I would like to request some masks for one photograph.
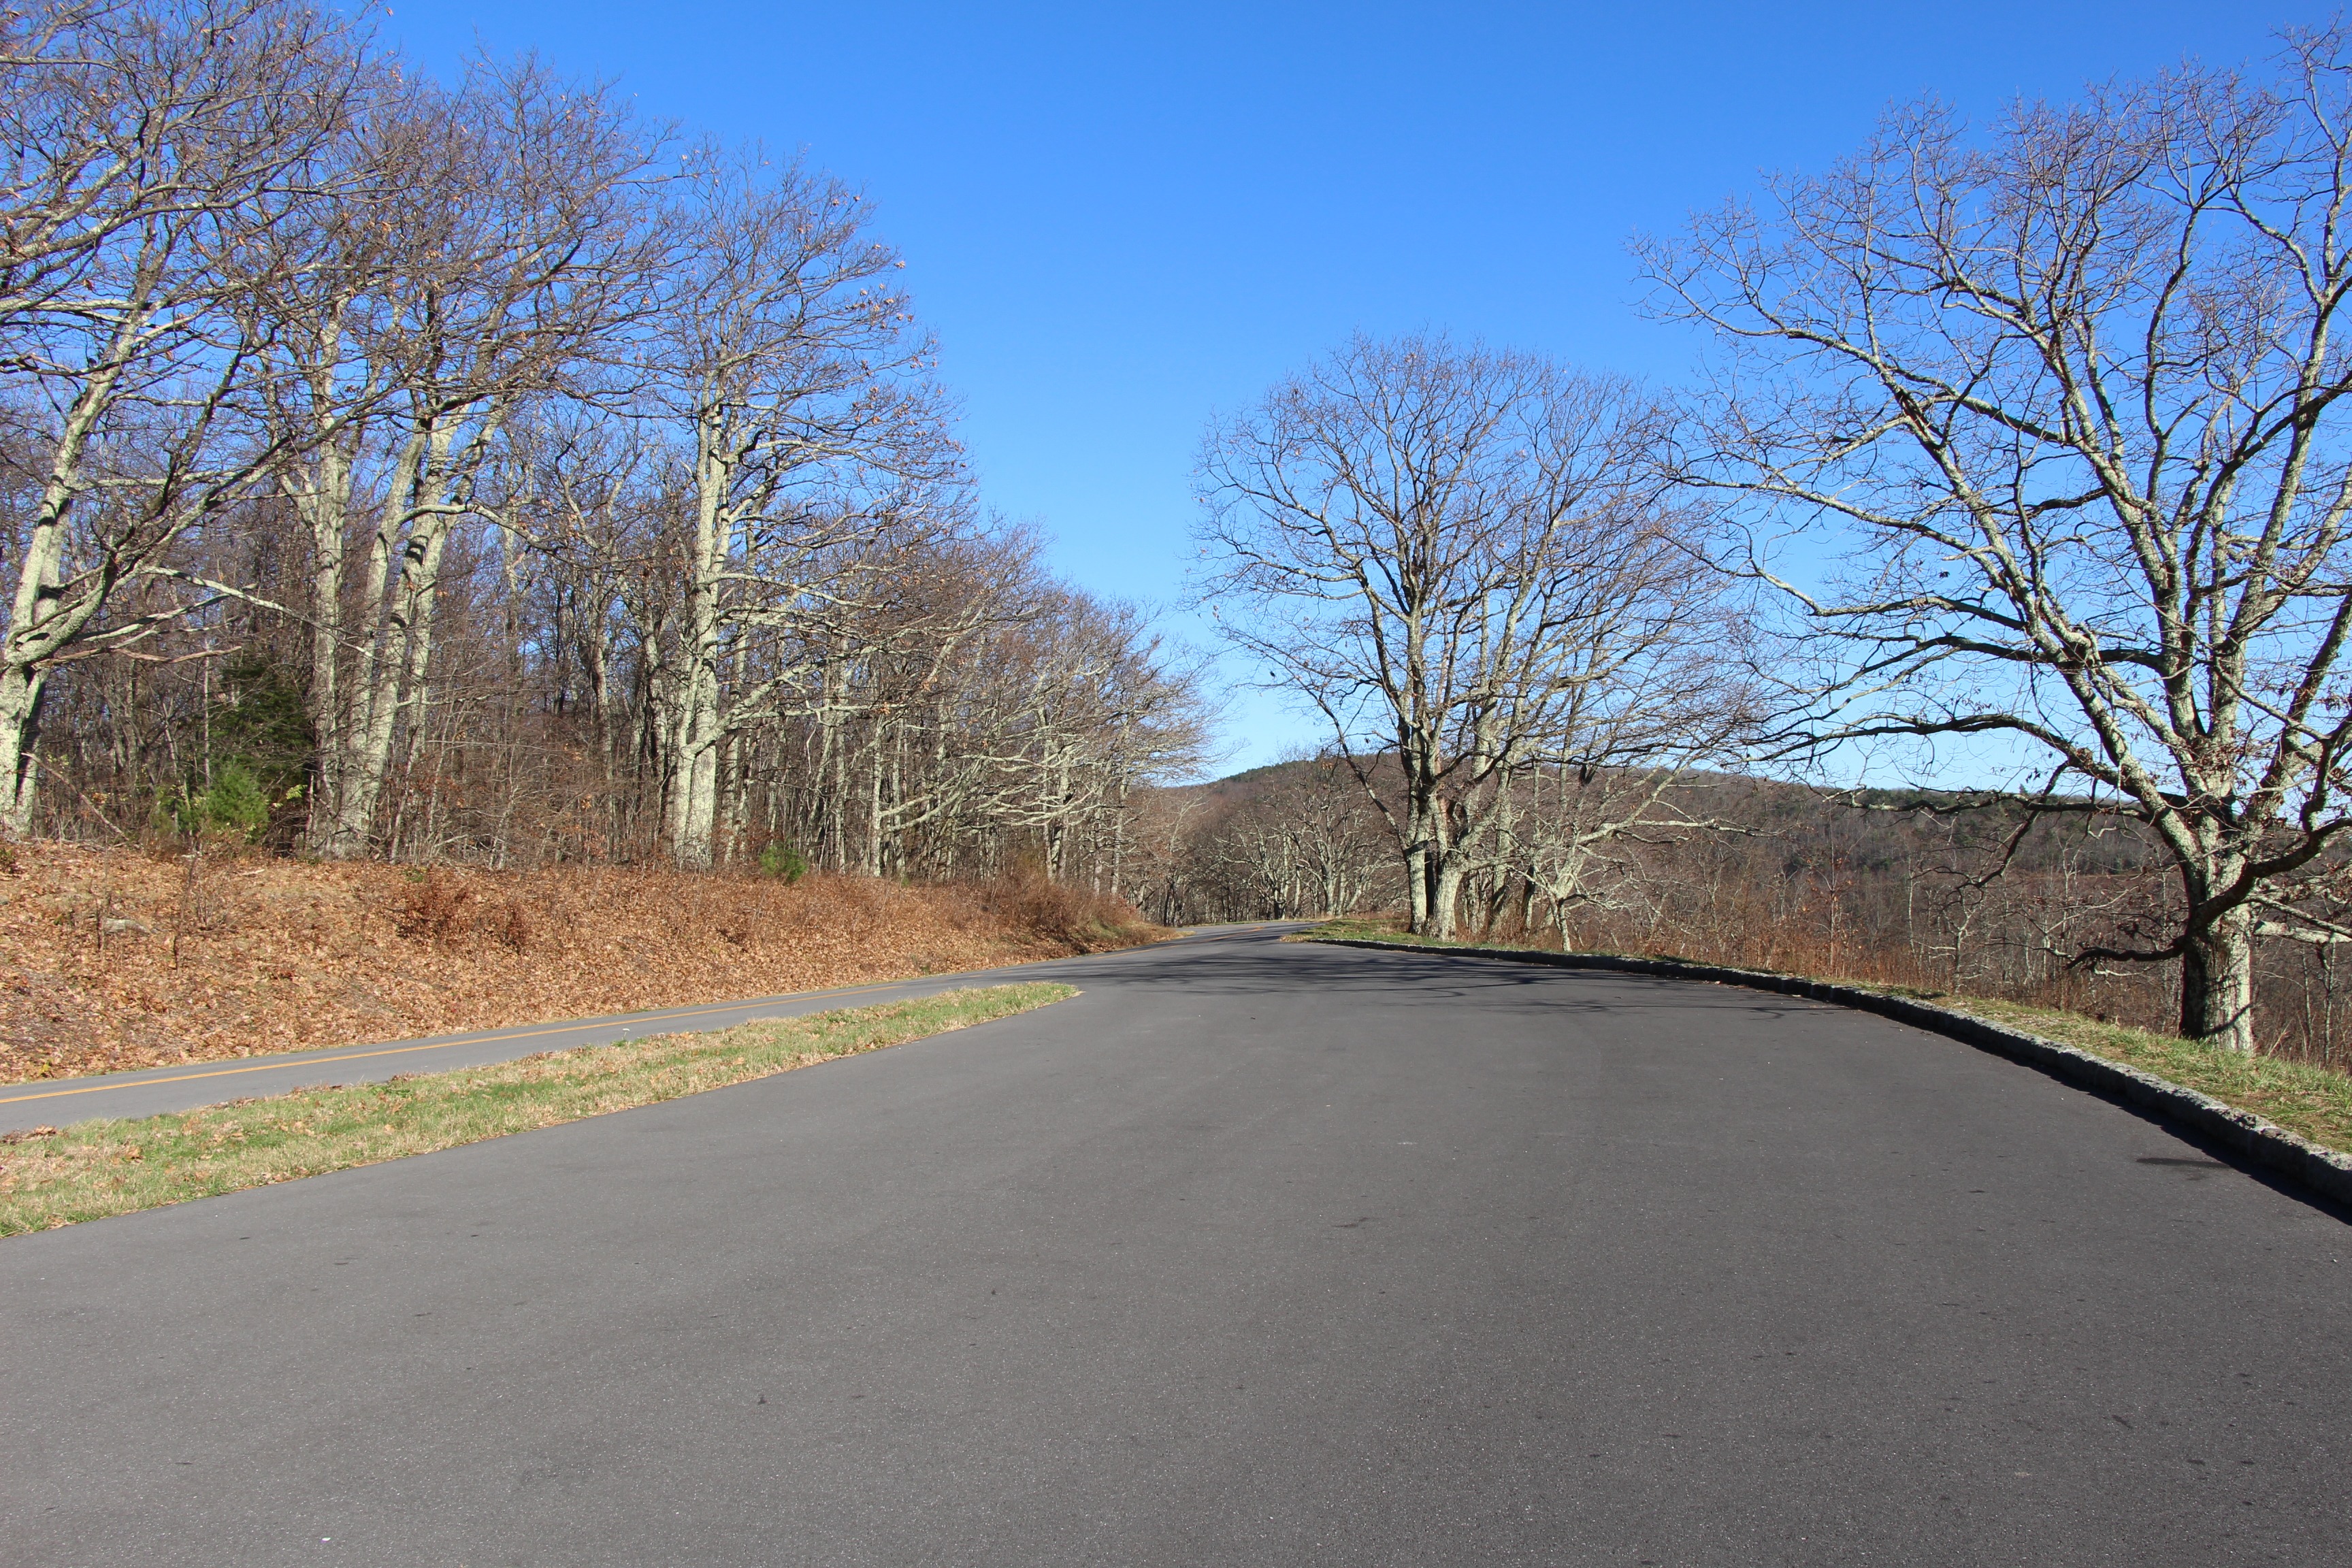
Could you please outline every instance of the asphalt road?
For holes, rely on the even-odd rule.
[[[0,1421],[0,1561],[11,1564],[2332,1564],[2352,1562],[2352,1234],[2342,1218],[2222,1163],[2156,1124],[2010,1063],[1874,1017],[1728,987],[1231,937],[1094,960],[1081,997],[1035,1014],[701,1096],[448,1152],[0,1243],[6,1418]]]

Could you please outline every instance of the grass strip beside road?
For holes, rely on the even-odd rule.
[[[349,1086],[330,1085],[136,1120],[96,1119],[0,1142],[0,1236],[16,1235],[434,1151],[666,1100],[1008,1016],[1076,994],[1067,984],[1034,983],[959,990],[911,1001],[752,1022],[715,1033],[662,1036],[531,1056],[512,1062]]]
[[[2250,1056],[2218,1050],[2182,1037],[2100,1021],[2072,1013],[1989,998],[1915,992],[1896,987],[1869,987],[1922,1000],[2123,1063],[2231,1106],[2254,1112],[2315,1143],[2341,1152],[2352,1152],[2352,1077],[2339,1070],[2258,1054]]]
[[[2212,1049],[2185,1038],[2105,1022],[2065,1011],[1976,996],[1836,978],[1837,984],[1926,1002],[2128,1065],[2237,1109],[2252,1111],[2318,1145],[2352,1152],[2352,1076],[2332,1068],[2259,1055],[2249,1057]],[[1434,948],[1507,947],[1513,944],[1444,942],[1402,933],[1387,921],[1342,920],[1331,921],[1290,940],[1368,939]],[[1675,962],[1702,962],[1670,953],[1637,955]]]

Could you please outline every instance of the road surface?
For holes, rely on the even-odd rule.
[[[449,1152],[0,1242],[7,1394],[0,1434],[0,1563],[11,1564],[2332,1564],[2352,1562],[2352,1236],[2343,1217],[2230,1166],[2157,1124],[2011,1063],[1866,1015],[1727,987],[1234,935],[1090,960],[1080,997],[1034,1014],[700,1096]]]

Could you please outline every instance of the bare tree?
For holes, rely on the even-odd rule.
[[[716,858],[723,747],[806,669],[774,668],[755,687],[730,688],[726,667],[753,628],[783,633],[816,602],[838,595],[823,579],[889,524],[937,503],[929,491],[953,477],[957,462],[932,395],[911,377],[929,351],[890,275],[902,265],[894,250],[870,237],[862,198],[837,181],[791,165],[771,170],[753,153],[731,162],[705,153],[686,180],[673,221],[686,241],[666,279],[649,369],[664,415],[678,431],[686,600],[673,658],[672,711],[663,740],[672,760],[668,833],[680,865],[708,868]]]
[[[479,66],[453,91],[421,84],[381,96],[348,151],[365,191],[321,216],[319,265],[275,298],[288,365],[278,416],[307,459],[288,468],[283,484],[311,533],[312,710],[321,746],[311,837],[321,854],[355,856],[370,846],[399,727],[417,735],[425,721],[441,563],[457,524],[484,511],[473,492],[520,407],[558,387],[617,333],[657,252],[634,196],[653,145],[604,90],[557,81],[535,66]],[[349,554],[356,535],[364,544],[364,565],[354,595]]]
[[[149,572],[190,526],[236,503],[267,471],[277,449],[252,416],[257,364],[271,329],[257,300],[293,269],[284,241],[295,216],[327,194],[320,155],[349,114],[356,67],[347,30],[300,6],[274,0],[160,0],[10,12],[0,67],[0,137],[8,170],[0,185],[0,336],[16,442],[37,497],[21,531],[6,635],[0,642],[0,826],[22,833],[34,809],[37,723],[47,682],[60,662],[151,636],[179,605],[110,625],[102,616],[120,587]]]
[[[1739,825],[1717,816],[1699,816],[1688,771],[1672,763],[1607,768],[1559,766],[1536,770],[1524,781],[1524,803],[1515,796],[1498,826],[1498,847],[1490,868],[1497,902],[1517,884],[1520,929],[1532,931],[1543,905],[1564,951],[1574,949],[1573,924],[1580,916],[1639,907],[1651,896],[1655,871],[1648,852],[1696,835],[1741,831]]]
[[[29,739],[46,691],[57,728],[44,826],[117,839],[203,825],[291,849],[508,863],[670,854],[694,867],[759,850],[764,866],[960,878],[1034,864],[1102,889],[1123,876],[1131,794],[1198,750],[1194,673],[1131,611],[1055,583],[1024,536],[980,517],[889,249],[871,237],[858,195],[803,169],[693,155],[678,178],[653,175],[653,136],[604,89],[558,82],[534,66],[478,65],[446,89],[289,3],[100,0],[0,17],[0,560],[21,576],[0,673],[14,825],[34,819]]]
[[[1685,239],[1644,247],[1664,312],[1714,328],[1725,359],[1691,437],[1685,478],[1748,505],[1752,571],[1785,588],[1827,662],[1805,741],[1819,747],[1867,737],[1989,737],[2055,767],[2050,809],[2126,811],[2163,842],[2181,891],[2177,922],[2142,944],[2089,949],[2080,959],[2179,962],[2182,1034],[2241,1052],[2253,1048],[2252,945],[2259,933],[2337,942],[2352,931],[2300,914],[2299,880],[2327,868],[2346,827],[2344,752],[2352,726],[2340,658],[2352,615],[2349,359],[2334,331],[2352,286],[2352,95],[2343,34],[2298,37],[2272,84],[2195,72],[2094,91],[2079,106],[2020,105],[1981,137],[1934,106],[1894,113],[1868,146],[1822,177],[1774,180],[1759,206],[1734,205],[1696,219]],[[1853,569],[1800,584],[1766,546],[1774,530],[1813,523],[1832,529]]]
[[[1663,406],[1624,382],[1578,375],[1531,356],[1458,348],[1438,338],[1360,341],[1279,387],[1252,414],[1217,426],[1205,445],[1207,597],[1233,639],[1320,710],[1368,790],[1370,758],[1388,755],[1402,772],[1401,800],[1373,790],[1406,861],[1413,930],[1451,937],[1464,878],[1491,857],[1514,781],[1546,767],[1678,766],[1727,742],[1740,710],[1738,688],[1703,661],[1704,643],[1725,631],[1693,521],[1661,503],[1651,457],[1667,426]]]
[[[643,482],[647,458],[628,422],[610,417],[592,403],[558,403],[548,405],[511,427],[505,458],[509,471],[499,506],[500,538],[520,542],[544,573],[545,658],[551,687],[547,700],[557,718],[585,716],[598,784],[599,841],[607,846],[622,841],[634,731],[627,718],[626,642],[635,609],[653,624],[649,643],[659,647],[661,613],[673,600],[656,584],[655,513]]]

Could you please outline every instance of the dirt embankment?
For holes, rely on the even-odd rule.
[[[796,883],[640,868],[567,868],[510,873],[226,858],[172,859],[135,851],[23,843],[0,883],[0,1082],[70,1076],[711,1001],[951,971],[1139,943],[1163,934],[1122,905],[1033,881],[929,888],[819,875]]]

